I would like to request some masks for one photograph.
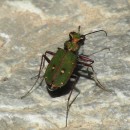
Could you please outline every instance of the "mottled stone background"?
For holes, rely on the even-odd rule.
[[[130,0],[53,0],[0,0],[0,130],[69,130],[130,130]],[[108,35],[106,38],[104,33],[97,33],[87,37],[87,41],[82,49],[86,55],[92,53],[105,47],[111,47],[111,51],[105,50],[90,57],[95,60],[94,67],[98,78],[107,88],[112,90],[112,92],[106,92],[102,90],[95,85],[94,81],[81,77],[76,86],[80,89],[81,93],[70,109],[68,121],[68,128],[64,128],[65,124],[66,105],[68,94],[66,95],[55,98],[50,97],[46,89],[45,82],[28,96],[21,100],[20,97],[24,95],[32,86],[35,80],[29,79],[37,74],[40,62],[41,55],[47,50],[55,52],[58,47],[63,47],[63,43],[68,39],[68,33],[71,31],[77,31],[78,25],[81,25],[81,32],[84,34],[96,30],[103,29],[107,31]],[[76,93],[74,90],[73,97],[74,97]]]

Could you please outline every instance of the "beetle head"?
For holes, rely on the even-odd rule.
[[[80,39],[80,34],[75,32],[70,32],[69,35],[70,40],[76,39]]]
[[[70,41],[71,41],[75,43],[78,43],[86,41],[85,40],[85,35],[81,35],[80,33],[72,32],[71,31],[69,35]]]
[[[70,37],[70,41],[71,41],[78,44],[80,46],[84,44],[85,39],[85,35],[81,35],[80,32],[80,25],[78,28],[78,32],[70,32],[69,37]]]
[[[69,33],[69,37],[70,39],[69,40],[65,42],[64,47],[65,49],[73,52],[77,52],[79,50],[80,46],[84,45],[84,41],[87,39],[85,37],[88,35],[98,32],[102,32],[101,31],[105,33],[107,37],[107,32],[103,30],[100,30],[92,32],[85,34],[84,35],[80,34],[80,25],[78,28],[78,32],[71,32]]]

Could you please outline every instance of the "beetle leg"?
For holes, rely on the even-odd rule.
[[[45,54],[42,55],[41,60],[39,71],[38,75],[35,76],[30,79],[38,77],[36,78],[39,79],[40,77],[41,72],[44,67],[45,61],[45,60],[49,63],[50,63],[50,59],[46,56],[47,53],[53,55],[53,57],[55,53],[50,51],[46,51]]]
[[[53,55],[56,53],[50,51],[46,51],[45,54],[42,55],[40,66],[39,70],[38,75],[37,75],[34,77],[32,78],[36,78],[37,77],[36,81],[35,82],[28,92],[23,96],[20,98],[22,99],[28,95],[30,92],[31,94],[31,92],[38,81],[40,77],[41,72],[44,67],[45,63],[45,59],[48,63],[50,63],[50,59],[46,56],[47,53]],[[44,79],[43,77],[42,82]],[[41,85],[41,82],[40,83]]]
[[[84,62],[78,62],[83,65],[91,68],[93,73],[93,77],[91,77],[95,82],[98,87],[106,91],[110,91],[106,89],[100,82],[97,78],[96,74],[92,65],[90,64],[88,64]]]
[[[78,63],[85,66],[92,68],[93,74],[96,75],[96,74],[92,66],[92,65],[94,62],[94,60],[90,59],[88,56],[84,55],[79,55],[80,62],[78,59]],[[93,80],[96,82],[97,81],[99,80],[95,80],[96,79],[98,78],[96,78]],[[95,75],[94,77],[96,77]],[[102,86],[101,84],[100,86]],[[87,67],[87,69],[88,69],[88,68]]]
[[[99,88],[100,88],[107,91],[107,90],[100,82],[97,78],[97,77],[92,65],[90,66],[93,72],[93,76],[92,77],[95,82]]]
[[[95,82],[99,88],[100,88],[106,91],[111,92],[113,91],[106,89],[106,87],[101,84],[97,77],[92,65],[90,66],[93,72],[93,77],[92,77]]]
[[[75,87],[75,85],[77,82],[79,78],[77,75],[72,75],[75,79],[74,83],[73,84],[68,98],[67,105],[66,118],[66,128],[67,126],[67,121],[70,108],[72,104],[76,99],[80,93],[79,89]],[[74,89],[79,93],[73,98],[73,99],[70,103],[70,100],[71,96]]]
[[[93,60],[88,57],[84,55],[79,55],[79,58],[81,61],[90,62],[90,65],[94,63],[94,60]]]
[[[50,63],[50,59],[46,56],[47,53],[53,55],[53,57],[55,53],[50,51],[46,51],[45,54],[42,55],[41,60],[39,71],[38,75],[35,76],[30,79],[32,79],[38,77],[40,78],[40,74],[43,68],[44,68],[45,60],[49,63]]]

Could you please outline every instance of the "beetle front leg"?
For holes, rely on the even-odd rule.
[[[54,56],[55,53],[50,51],[46,51],[45,54],[43,54],[41,58],[40,68],[39,68],[39,71],[38,74],[34,77],[33,78],[36,78],[37,77],[36,81],[35,82],[33,86],[36,84],[40,77],[40,75],[43,69],[45,64],[45,61],[47,61],[48,63],[50,63],[50,59],[47,57],[47,54],[49,54]],[[32,79],[32,78],[31,78]]]
[[[38,77],[39,80],[42,69],[43,70],[45,64],[45,59],[47,62],[50,63],[50,59],[46,55],[49,54],[54,56],[55,53],[50,51],[46,51],[45,54],[43,54],[41,58],[40,68],[39,69],[38,75],[35,76],[35,77],[33,77],[33,78]],[[32,79],[32,78],[31,79]]]
[[[21,99],[25,98],[32,90],[38,81],[39,80],[42,69],[44,68],[45,62],[46,60],[49,64],[50,63],[50,59],[46,56],[47,53],[53,55],[56,53],[50,51],[46,51],[45,54],[42,55],[40,66],[39,70],[38,75],[35,76],[35,79],[37,76],[37,78],[34,84],[31,88],[25,95],[21,97]],[[42,82],[44,79],[43,77]],[[34,77],[33,76],[33,78],[34,78]],[[41,85],[41,82],[40,83]]]
[[[72,87],[68,98],[67,105],[66,118],[66,128],[67,126],[67,121],[70,108],[72,104],[76,99],[80,93],[79,89],[75,87],[75,85],[77,82],[79,78],[77,75],[72,75],[75,79],[75,80]],[[79,93],[73,98],[73,99],[70,103],[70,100],[71,96],[74,89]]]

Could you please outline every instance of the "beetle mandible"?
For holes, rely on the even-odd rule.
[[[67,103],[66,123],[66,127],[67,125],[68,114],[70,107],[79,94],[81,92],[77,89],[76,89],[78,93],[74,99],[70,102],[70,98],[72,94],[72,92],[75,87],[75,83],[77,82],[78,78],[78,76],[73,73],[75,69],[79,64],[85,67],[89,67],[92,69],[93,75],[93,79],[98,86],[103,89],[106,90],[104,86],[100,83],[96,76],[92,65],[94,62],[94,60],[90,59],[89,56],[88,56],[81,54],[78,53],[81,46],[84,45],[86,35],[87,35],[98,32],[103,32],[107,35],[106,31],[102,30],[100,30],[88,33],[83,35],[84,34],[80,34],[80,25],[78,28],[78,32],[70,32],[69,35],[69,40],[67,40],[64,44],[64,49],[60,48],[58,48],[57,52],[46,51],[45,54],[42,55],[39,72],[37,76],[35,77],[37,78],[34,84],[30,90],[23,96],[20,98],[23,98],[29,94],[32,90],[34,86],[38,81],[41,77],[42,77],[42,79],[40,84],[42,83],[44,79],[47,85],[48,91],[56,91],[66,85],[70,78],[73,77],[75,80],[70,92]],[[43,76],[42,76],[41,75],[41,71],[43,70],[45,63],[46,60],[48,63],[48,65],[45,72]],[[49,54],[53,56],[54,57],[50,60],[47,56],[47,54]],[[101,50],[108,49],[109,48],[105,48]]]

